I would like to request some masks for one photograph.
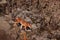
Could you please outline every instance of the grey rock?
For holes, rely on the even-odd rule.
[[[2,29],[6,31],[8,31],[10,27],[9,23],[6,22],[3,17],[0,17],[0,29]]]

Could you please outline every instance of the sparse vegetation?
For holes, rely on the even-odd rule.
[[[1,40],[6,40],[8,39],[9,40],[23,40],[23,36],[19,33],[21,33],[21,29],[20,31],[19,27],[15,27],[14,29],[13,24],[15,22],[15,18],[18,17],[22,18],[23,19],[31,24],[32,24],[32,31],[30,32],[26,32],[27,34],[27,39],[30,40],[60,40],[59,37],[60,39],[60,0],[4,0],[6,1],[2,0],[3,1],[0,0],[0,29],[4,30],[2,31],[0,31],[0,36],[1,34],[0,39]],[[8,38],[6,39],[4,39],[6,38],[4,37]],[[6,35],[5,34],[6,32]],[[18,36],[19,35],[21,36]]]

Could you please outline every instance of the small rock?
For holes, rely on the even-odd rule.
[[[37,28],[36,24],[32,24],[32,29],[36,29]]]
[[[27,16],[25,20],[28,22],[32,22],[30,18],[28,17]]]

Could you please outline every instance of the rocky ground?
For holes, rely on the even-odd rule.
[[[0,6],[0,40],[23,40],[23,38],[22,33],[21,35],[19,31],[18,33],[19,29],[17,26],[15,30],[13,26],[12,28],[12,25],[14,21],[13,19],[16,17],[19,17],[25,20],[25,21],[30,23],[31,25],[32,23],[32,31],[30,32],[26,32],[27,34],[27,39],[30,40],[60,40],[60,0],[17,0],[19,1],[15,0],[11,0],[13,1],[10,0],[6,2],[10,4],[6,4],[6,6],[4,3],[5,6],[1,8],[1,3]],[[19,38],[18,35],[18,34],[20,34]]]

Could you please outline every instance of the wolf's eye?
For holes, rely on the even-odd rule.
[[[18,23],[17,26],[21,26],[21,23]]]
[[[26,28],[27,30],[31,30],[30,27],[27,26]]]

